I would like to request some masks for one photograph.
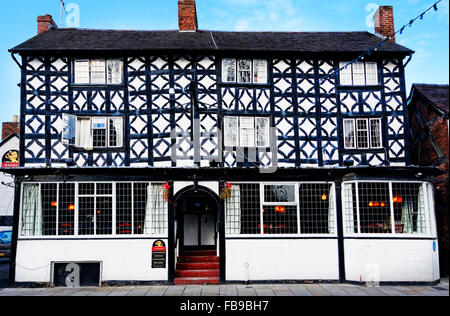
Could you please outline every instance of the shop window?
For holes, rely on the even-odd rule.
[[[119,148],[123,146],[123,117],[79,117],[67,114],[63,114],[63,120],[64,124],[62,138],[63,143],[88,150],[98,148]]]
[[[222,61],[222,83],[238,83],[249,84],[253,83],[258,84],[266,84],[268,81],[268,67],[267,60],[259,59],[240,59],[224,58]]]
[[[77,84],[122,84],[123,70],[123,61],[119,59],[92,59],[90,60],[86,59],[81,60],[76,60],[74,63],[74,83]]]
[[[168,203],[164,198],[164,189],[160,183],[43,183],[31,184],[25,183],[23,187],[22,203],[21,236],[100,236],[123,235],[157,235],[162,237],[166,235],[168,226],[167,219]],[[74,199],[77,192],[78,199]]]
[[[352,234],[360,233],[365,234],[429,234],[430,230],[427,218],[428,209],[425,202],[425,184],[419,183],[365,182],[357,182],[353,183],[344,183],[344,190],[345,224],[347,233]]]

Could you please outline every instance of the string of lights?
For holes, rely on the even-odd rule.
[[[365,56],[370,56],[372,53],[385,45],[385,43],[391,40],[398,34],[402,35],[407,27],[412,27],[413,23],[420,19],[423,20],[424,16],[431,10],[438,11],[438,4],[443,0],[438,0],[434,4],[404,25],[398,30],[391,35],[386,37],[385,39],[364,53],[360,55],[356,58],[347,63],[342,67],[328,74],[321,79],[320,84],[324,83],[328,78],[335,78],[339,72],[345,69],[352,64],[364,60]]]

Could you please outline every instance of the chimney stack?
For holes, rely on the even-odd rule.
[[[195,0],[178,0],[179,16],[179,31],[189,32],[187,31],[195,32],[198,28],[198,24],[196,8],[196,4]]]
[[[394,23],[393,6],[380,6],[374,15],[375,33],[380,35],[386,38],[393,35],[395,32]],[[389,41],[395,43],[395,36]]]
[[[48,15],[43,16],[39,16],[37,19],[38,25],[38,34],[40,34],[47,31],[51,29],[57,28],[57,26],[55,22],[53,20],[52,16],[47,14]]]
[[[15,115],[13,117],[13,122],[4,122],[2,125],[2,140],[6,139],[9,136],[13,134],[19,134],[19,128],[18,117],[19,116]]]

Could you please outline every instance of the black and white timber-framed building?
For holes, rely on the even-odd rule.
[[[87,269],[99,272],[98,283],[142,282],[195,283],[317,280],[359,282],[437,282],[439,278],[438,252],[432,186],[428,180],[436,173],[435,169],[412,167],[410,161],[404,68],[414,52],[391,41],[370,56],[322,82],[322,78],[383,40],[382,35],[365,32],[314,32],[310,33],[224,32],[198,30],[194,0],[181,0],[180,6],[180,31],[141,31],[58,29],[49,15],[38,18],[40,34],[9,50],[21,69],[20,167],[9,171],[16,176],[14,227],[11,273],[11,281],[17,283],[40,283],[58,285],[62,274]],[[213,262],[201,269],[192,264],[190,254],[201,249],[214,251]],[[391,11],[392,7],[379,7],[377,24]]]

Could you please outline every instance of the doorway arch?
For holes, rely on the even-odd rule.
[[[183,241],[179,245],[189,249],[190,246],[202,248],[202,243],[205,242],[207,248],[211,248],[218,249],[217,254],[219,256],[220,276],[221,283],[225,282],[225,233],[224,210],[223,203],[217,194],[212,190],[206,187],[198,185],[192,185],[182,189],[174,195],[172,205],[169,216],[169,240],[171,245],[173,245],[171,252],[171,256],[173,264],[169,264],[169,283],[174,284],[175,272],[177,241]],[[185,230],[187,223],[185,223],[185,215],[191,215],[189,218],[190,224],[193,224],[193,218],[197,217],[197,226],[200,231],[191,228],[187,233]],[[214,233],[214,245],[210,245],[211,228]],[[214,225],[210,225],[211,218],[214,218]],[[199,244],[193,245],[196,238]],[[185,237],[189,237],[189,241],[186,243]],[[192,207],[197,209],[190,209]]]

